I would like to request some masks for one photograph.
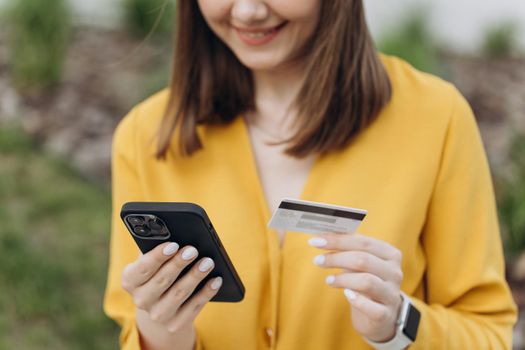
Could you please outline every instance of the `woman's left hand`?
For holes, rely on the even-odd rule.
[[[396,329],[396,322],[402,303],[400,287],[403,277],[401,266],[402,253],[398,249],[387,243],[373,238],[357,234],[343,234],[327,233],[315,236],[308,241],[312,246],[333,251],[315,257],[314,263],[323,268],[342,268],[342,272],[336,275],[331,275],[326,278],[326,283],[335,288],[342,288],[351,306],[352,312],[352,322],[357,332],[370,340],[378,342],[385,342],[394,337]]]

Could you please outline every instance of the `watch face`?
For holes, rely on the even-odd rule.
[[[403,329],[403,333],[410,339],[413,341],[415,341],[417,334],[420,318],[420,313],[414,306],[410,304],[409,308]]]

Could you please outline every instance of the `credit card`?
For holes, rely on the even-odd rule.
[[[286,198],[281,201],[279,206],[274,213],[268,225],[269,228],[280,230],[301,232],[315,234],[330,232],[349,234],[354,233],[367,214],[366,210],[323,203],[294,199]]]

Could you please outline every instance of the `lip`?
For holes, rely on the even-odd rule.
[[[236,30],[237,34],[241,41],[248,45],[254,45],[254,46],[266,44],[275,38],[279,34],[281,30],[288,23],[286,21],[276,26],[265,28],[242,28],[231,26]],[[261,35],[257,36],[253,36],[254,33],[261,33]],[[263,35],[262,33],[267,33]]]

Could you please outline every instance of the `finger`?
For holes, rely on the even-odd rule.
[[[371,237],[358,234],[346,234],[326,233],[316,236],[309,240],[309,244],[313,246],[325,249],[341,251],[360,251],[369,253],[385,260],[396,261],[401,261],[402,255],[398,249],[383,241]]]
[[[370,299],[366,296],[360,293],[354,291],[350,289],[345,289],[344,294],[347,299],[351,305],[353,307],[368,317],[368,318],[373,324],[380,325],[386,324],[388,322],[394,317],[393,313],[390,308],[382,304],[376,302]]]
[[[126,266],[123,271],[122,278],[122,285],[128,292],[147,282],[159,269],[165,262],[172,258],[179,248],[178,244],[174,242],[161,244],[149,252],[141,256],[134,262]]]
[[[203,258],[169,288],[169,289],[152,307],[150,311],[150,316],[154,321],[165,322],[174,316],[179,308],[188,298],[193,292],[198,285],[214,268],[214,263],[212,259],[208,258]]]
[[[176,332],[180,329],[182,329],[193,322],[206,303],[208,302],[216,295],[222,284],[222,277],[217,277],[207,282],[204,287],[181,307],[174,318],[168,322],[167,327],[168,331],[172,332]]]
[[[346,288],[360,293],[381,304],[388,305],[395,305],[399,298],[399,290],[395,288],[392,284],[386,282],[376,276],[366,273],[344,273],[340,274],[327,276],[326,283],[331,286],[337,288]]]
[[[400,284],[403,277],[401,268],[398,263],[394,263],[390,261],[386,261],[366,252],[358,251],[347,251],[343,252],[338,252],[319,255],[314,258],[314,263],[325,268],[340,268],[351,271],[364,272],[377,276],[385,281],[392,282],[396,284]]]
[[[152,305],[156,303],[164,292],[170,288],[173,283],[186,266],[196,259],[198,255],[197,249],[191,246],[186,246],[176,255],[162,266],[154,276],[152,276],[148,282],[138,287],[132,294],[135,304],[138,308],[148,310]]]

